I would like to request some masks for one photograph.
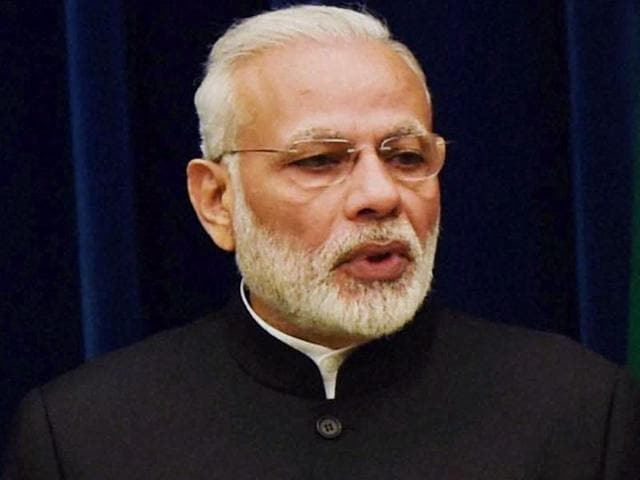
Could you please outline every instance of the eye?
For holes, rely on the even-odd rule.
[[[402,169],[408,169],[423,168],[427,162],[422,153],[414,150],[398,150],[390,152],[387,158],[389,163],[394,167]]]
[[[318,154],[310,156],[290,162],[289,165],[300,169],[312,171],[315,170],[324,170],[333,168],[338,166],[343,162],[340,155],[326,153],[324,154]]]

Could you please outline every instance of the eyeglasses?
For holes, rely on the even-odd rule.
[[[253,149],[231,150],[224,154],[251,153],[272,153],[282,155],[282,172],[293,182],[302,188],[311,189],[327,187],[343,182],[352,172],[361,148],[357,148],[349,140],[338,138],[327,138],[325,139],[306,139],[295,141],[286,149]],[[388,172],[397,181],[412,184],[416,184],[437,175],[444,164],[444,138],[431,132],[422,134],[409,134],[390,137],[383,140],[377,149],[377,153],[381,157]]]

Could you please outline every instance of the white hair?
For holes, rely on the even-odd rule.
[[[425,75],[417,59],[405,45],[393,39],[384,22],[367,13],[339,7],[308,5],[301,5],[267,12],[237,22],[213,45],[206,65],[205,76],[195,95],[195,103],[198,115],[203,158],[218,161],[224,152],[234,149],[239,120],[238,103],[235,97],[233,73],[240,62],[269,49],[302,39],[321,41],[329,39],[368,39],[382,42],[396,52],[420,78],[429,97]]]

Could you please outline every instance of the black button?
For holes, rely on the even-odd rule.
[[[340,421],[336,417],[329,415],[324,415],[317,420],[316,425],[316,430],[323,438],[328,439],[333,439],[337,437],[341,434],[342,430],[342,425]]]

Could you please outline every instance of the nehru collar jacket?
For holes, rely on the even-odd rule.
[[[31,392],[22,405],[2,479],[191,479],[376,479],[499,480],[503,479],[604,480],[639,479],[640,438],[637,395],[625,372],[566,338],[472,319],[428,304],[403,331],[360,347],[340,367],[335,400],[325,400],[321,375],[312,361],[259,328],[237,298],[219,311],[186,326],[155,335],[138,344],[97,359]]]

